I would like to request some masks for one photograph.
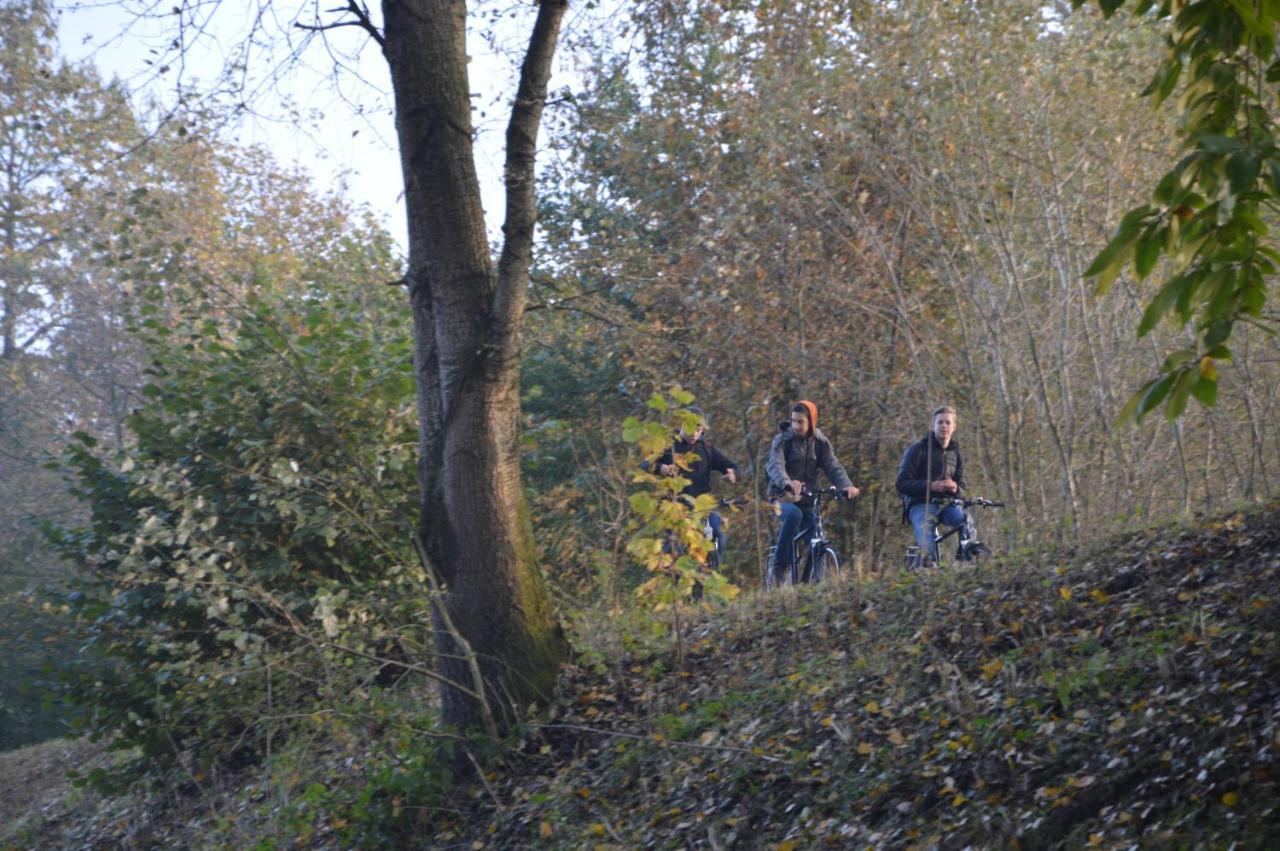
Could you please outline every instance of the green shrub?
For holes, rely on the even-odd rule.
[[[155,297],[144,309],[139,331],[153,360],[143,406],[127,421],[135,442],[126,453],[102,453],[87,434],[68,449],[65,465],[92,514],[85,528],[49,530],[54,544],[81,572],[67,601],[85,634],[85,662],[65,672],[65,694],[81,710],[80,723],[120,748],[137,748],[127,773],[162,774],[180,763],[192,776],[257,758],[272,737],[286,735],[294,719],[324,712],[362,686],[411,666],[428,632],[428,590],[411,543],[416,504],[412,349],[406,313],[391,290],[332,285],[266,293],[231,309],[206,295],[172,304]],[[106,788],[116,778],[92,777]]]

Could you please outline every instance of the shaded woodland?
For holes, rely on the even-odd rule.
[[[893,483],[904,448],[925,433],[934,406],[955,406],[971,490],[1007,504],[979,518],[983,535],[1004,558],[989,584],[956,580],[959,594],[1011,593],[997,637],[1020,617],[1097,629],[1070,594],[1118,596],[1092,548],[1120,533],[1272,499],[1280,476],[1280,351],[1263,307],[1231,332],[1231,355],[1212,362],[1215,403],[1135,421],[1118,415],[1140,386],[1183,365],[1168,353],[1196,345],[1200,330],[1172,320],[1135,333],[1171,262],[1149,248],[1100,295],[1086,270],[1180,155],[1179,116],[1138,97],[1165,56],[1168,21],[1111,18],[1071,3],[654,2],[565,24],[574,81],[546,91],[562,4],[542,2],[510,121],[503,239],[484,231],[467,122],[435,159],[404,155],[411,223],[406,252],[371,212],[231,136],[215,102],[167,112],[86,65],[58,59],[56,14],[41,0],[0,4],[3,303],[0,328],[0,618],[0,750],[80,732],[109,743],[116,756],[88,759],[76,781],[103,793],[224,802],[248,781],[284,792],[263,831],[304,844],[321,833],[375,846],[449,825],[450,839],[485,829],[452,812],[454,785],[477,778],[491,801],[558,793],[493,787],[496,766],[551,754],[559,770],[592,768],[546,725],[594,723],[587,707],[654,700],[673,719],[687,710],[651,692],[724,651],[756,616],[834,635],[875,624],[881,610],[941,659],[952,606],[900,568],[910,536]],[[848,570],[837,610],[803,596],[749,607],[776,523],[766,497],[765,452],[796,400],[809,399],[862,496],[827,518]],[[685,584],[659,571],[662,534],[701,529],[698,511],[662,515],[642,457],[681,423],[690,400],[708,417],[712,441],[740,466],[745,509],[727,513],[729,548],[709,602],[691,606]],[[999,672],[1028,652],[1020,624],[1003,656],[955,639],[957,681],[1008,682],[1033,730],[1106,691],[1102,666],[1062,698],[1059,658],[1021,679]],[[356,28],[385,48],[393,73],[404,150],[433,132],[414,95],[438,110],[469,109],[465,72],[441,94],[422,95],[413,21],[352,8]],[[541,814],[518,808],[500,835],[555,840]],[[1027,813],[1025,823],[965,827],[969,839],[1050,834]],[[1223,580],[1252,627],[1265,628],[1271,604]],[[694,739],[713,728],[703,721],[616,734]],[[900,798],[859,787],[868,821]],[[748,737],[743,752],[786,761],[785,747]],[[1089,551],[1081,578],[1057,582],[1069,555]],[[456,31],[436,46],[464,69],[464,41]],[[1017,614],[1025,599],[1047,589],[1043,613]]]

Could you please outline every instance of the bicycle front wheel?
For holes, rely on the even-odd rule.
[[[811,581],[815,584],[826,581],[833,581],[838,579],[840,574],[840,567],[838,555],[832,547],[825,547],[814,560]]]
[[[789,584],[789,576],[778,577],[777,573],[776,546],[770,548],[765,559],[763,577],[763,586],[766,591],[771,591]]]

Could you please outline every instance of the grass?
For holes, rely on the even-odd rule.
[[[483,778],[473,784],[407,783],[416,763],[400,759],[390,735],[373,729],[354,742],[294,749],[257,773],[255,781],[208,796],[171,797],[148,813],[141,798],[120,804],[108,820],[85,814],[72,835],[162,818],[191,829],[152,830],[153,839],[207,847],[345,847],[365,843],[434,848],[829,847],[1269,847],[1280,832],[1280,725],[1280,503],[1186,524],[1167,525],[1112,539],[1092,550],[1000,561],[975,569],[918,577],[893,573],[864,582],[790,591],[686,611],[683,654],[655,630],[666,618],[619,612],[580,626],[578,664],[566,670],[555,705],[485,763]],[[357,764],[378,754],[403,793],[375,812],[397,824],[362,823],[354,807],[335,805],[369,787]],[[327,795],[283,793],[320,784]]]

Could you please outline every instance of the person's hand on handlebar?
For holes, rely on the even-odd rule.
[[[734,468],[731,467],[724,473],[724,477],[731,483],[736,483],[737,479],[736,472]]]
[[[673,464],[663,464],[658,466],[658,471],[661,475],[669,477],[674,476],[678,468]]]
[[[846,489],[844,493],[845,499],[850,500],[856,498],[860,491],[856,486],[852,485]]]
[[[959,487],[957,483],[948,477],[931,483],[930,488],[933,492],[943,494],[953,494],[958,493]]]
[[[795,499],[800,499],[804,490],[804,483],[796,480],[791,480],[786,484],[786,489],[790,491]]]

